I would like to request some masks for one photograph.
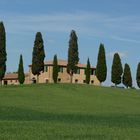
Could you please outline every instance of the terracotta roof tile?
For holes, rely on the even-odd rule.
[[[66,68],[67,64],[67,61],[65,60],[60,60],[59,58],[58,63],[58,65],[61,66],[65,66]],[[53,65],[53,61],[51,60],[47,60],[49,61],[44,61],[44,64],[47,65]],[[86,64],[77,63],[79,64],[76,65],[80,68],[86,68]],[[92,69],[97,69],[95,67],[91,66]],[[30,67],[32,66],[30,65],[29,65]]]
[[[58,65],[63,66],[67,66],[67,61],[65,60],[58,60]],[[86,64],[77,63],[79,64],[76,65],[80,68],[86,68]],[[47,61],[45,61],[44,64],[47,65],[52,65],[53,63],[53,61],[51,60]],[[94,69],[96,68],[94,67],[90,67]]]
[[[18,79],[18,74],[14,73],[9,73],[5,75],[3,79],[4,80],[5,80],[8,79],[6,80],[11,79]]]
[[[16,73],[7,73],[7,75],[6,73],[3,79],[3,80],[7,80],[18,79],[18,74]],[[25,73],[25,77],[28,77],[30,75],[27,73]]]

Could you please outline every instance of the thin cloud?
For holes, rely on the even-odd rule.
[[[140,43],[140,41],[132,39],[124,38],[119,37],[115,36],[113,36],[109,38],[119,41],[128,42],[136,43]]]
[[[136,39],[132,39],[125,37],[127,33],[128,34],[130,35],[136,32],[140,35],[140,18],[135,16],[119,17],[113,17],[109,15],[98,13],[81,11],[80,12],[74,13],[54,13],[43,15],[30,15],[6,14],[5,17],[1,15],[0,14],[0,19],[3,19],[5,23],[7,31],[7,33],[26,34],[30,32],[42,31],[47,32],[68,33],[71,29],[75,29],[78,33],[98,36],[102,38],[112,39],[120,41],[136,43],[140,43],[140,41]],[[117,36],[125,36],[122,38]]]
[[[127,53],[123,52],[120,52],[116,51],[117,52],[111,52],[107,54],[107,57],[112,58],[113,58],[115,53],[118,53],[121,58],[127,58],[128,57]]]

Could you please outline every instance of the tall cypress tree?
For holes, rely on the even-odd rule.
[[[118,53],[115,53],[114,55],[112,67],[111,78],[111,80],[115,85],[116,86],[121,83],[121,81],[123,70],[121,61],[120,57]]]
[[[53,64],[53,75],[52,75],[54,83],[57,83],[58,73],[59,69],[58,66],[57,55],[54,55]]]
[[[76,73],[77,69],[77,66],[76,65],[78,64],[79,60],[78,45],[78,38],[75,31],[73,30],[72,29],[70,36],[69,45],[68,54],[68,58],[67,71],[71,78],[70,82],[72,83],[73,74]]]
[[[18,80],[20,84],[23,84],[25,80],[24,70],[23,63],[23,59],[21,54],[20,57],[18,70]]]
[[[39,81],[38,76],[39,76],[41,71],[45,72],[44,71],[44,60],[45,56],[44,47],[43,40],[41,32],[37,32],[36,35],[34,43],[33,51],[32,56],[32,73],[35,75],[37,75],[37,84]]]
[[[131,71],[129,66],[126,62],[124,69],[123,79],[122,80],[124,85],[128,88],[128,87],[132,87],[132,80]]]
[[[90,77],[91,71],[90,66],[91,68],[90,64],[89,57],[87,61],[86,74],[86,83],[89,84],[90,82]]]
[[[105,81],[107,76],[107,69],[106,60],[105,51],[104,44],[100,44],[98,56],[96,70],[96,75],[98,79],[100,82],[101,83]]]
[[[6,47],[6,35],[5,28],[3,22],[0,22],[0,84],[2,84],[2,80],[5,74],[6,70],[6,62],[7,58]]]
[[[138,63],[136,76],[136,81],[139,88],[140,88],[140,63]]]

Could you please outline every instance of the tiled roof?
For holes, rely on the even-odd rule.
[[[67,61],[65,60],[58,60],[58,65],[67,66]],[[47,65],[53,65],[53,61],[51,60],[47,61],[45,61],[44,64]]]
[[[18,74],[16,73],[9,73],[5,75],[3,79],[5,80],[12,79],[18,79]]]
[[[67,65],[67,61],[65,60],[60,60],[59,58],[58,63],[59,64],[57,65],[62,66],[66,67]],[[49,61],[45,61],[44,64],[47,65],[53,65],[53,61],[51,60],[47,60]],[[86,66],[88,65],[79,63],[76,65],[80,68],[86,68]],[[96,68],[91,66],[92,69],[96,69]],[[32,66],[30,65],[29,65],[30,67]]]
[[[63,66],[67,66],[67,61],[65,60],[58,60],[58,65]],[[80,68],[86,68],[86,66],[88,65],[79,63],[76,65]],[[47,65],[53,65],[53,61],[51,60],[47,61],[45,61],[44,64]],[[94,67],[90,67],[94,69],[96,68]]]
[[[6,73],[3,79],[3,80],[7,80],[18,79],[18,74],[16,73],[7,73],[7,75]],[[26,73],[25,76],[26,77],[30,74]]]

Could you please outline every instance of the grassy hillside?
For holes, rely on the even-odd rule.
[[[96,87],[85,85],[76,85],[62,84],[54,85],[50,84],[48,85],[38,85],[18,86],[14,86],[0,87],[0,140],[94,140],[136,140],[140,139],[140,90],[129,90],[110,88]]]

